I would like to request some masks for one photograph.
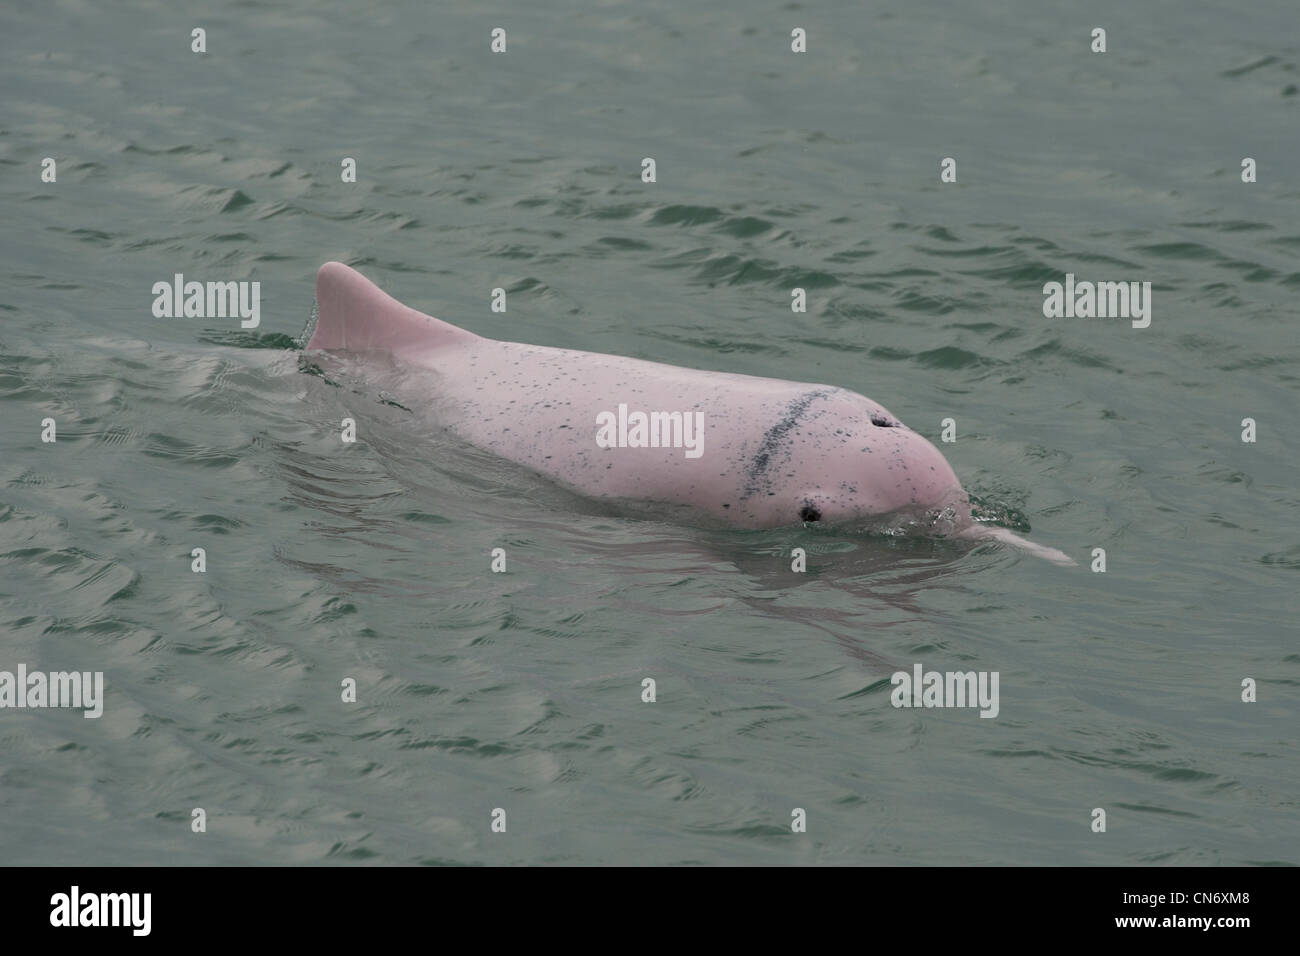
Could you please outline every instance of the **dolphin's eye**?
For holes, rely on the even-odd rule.
[[[894,427],[897,423],[890,420],[883,415],[878,413],[871,415],[871,421],[873,425],[880,427]]]
[[[800,512],[800,517],[803,522],[814,522],[820,520],[821,514],[819,510],[814,506],[810,504],[805,504]]]

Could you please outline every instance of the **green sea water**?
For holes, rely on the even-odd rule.
[[[207,6],[7,2],[0,22],[0,669],[103,671],[104,713],[0,708],[0,860],[51,864],[1300,864],[1297,419],[1300,296],[1300,8],[1284,0],[1237,4],[1009,2],[980,3],[236,3]],[[1079,560],[1063,569],[1010,549],[808,528],[729,533],[599,512],[488,455],[432,435],[418,410],[331,381],[295,343],[311,315],[315,269],[344,260],[411,306],[491,337],[845,387],[871,396],[935,442],[951,417],[958,440],[940,446],[985,516]],[[923,668],[1000,674],[1000,713],[891,707],[891,674]],[[153,283],[186,279],[261,282],[261,322],[153,316]],[[1044,283],[1079,280],[1151,282],[1152,322],[1043,316]],[[338,440],[347,415],[362,424],[356,444]],[[791,52],[792,29],[807,30],[807,53]],[[492,289],[507,290],[508,312],[490,310]],[[343,157],[356,159],[357,182],[340,181]],[[1093,28],[1107,29],[1107,52],[1091,52]],[[492,549],[508,554],[506,574],[490,572]],[[807,312],[791,311],[792,288],[807,290]]]

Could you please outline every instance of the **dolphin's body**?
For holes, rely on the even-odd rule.
[[[1059,563],[1073,563],[1065,554],[971,520],[969,499],[949,464],[933,445],[871,399],[838,387],[691,369],[617,356],[487,339],[402,305],[350,267],[331,261],[320,268],[315,286],[319,319],[306,348],[385,353],[398,364],[428,372],[427,382],[447,428],[471,443],[545,475],[586,496],[680,505],[738,527],[767,528],[813,521],[881,526],[907,518],[939,534],[1002,540]],[[662,447],[601,447],[597,435],[618,440],[621,431],[629,446],[663,437]],[[637,435],[635,413],[658,413],[659,429]]]

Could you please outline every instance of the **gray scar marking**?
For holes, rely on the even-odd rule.
[[[784,460],[788,461],[792,455],[792,440],[791,431],[814,402],[831,394],[832,388],[808,392],[789,403],[780,420],[768,429],[756,453],[746,466],[745,472],[746,484],[741,500],[747,499],[762,490],[771,488],[772,484],[768,471],[778,453],[784,452]]]

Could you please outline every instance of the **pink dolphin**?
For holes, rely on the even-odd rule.
[[[630,358],[487,339],[402,305],[349,266],[330,261],[320,268],[316,283],[318,321],[307,348],[385,353],[401,365],[424,370],[449,429],[473,444],[525,466],[587,496],[681,505],[739,527],[768,528],[811,521],[896,526],[902,518],[920,523],[933,533],[1007,542],[1058,563],[1075,563],[1062,552],[1035,544],[1004,530],[972,522],[968,496],[939,450],[872,399],[839,387],[683,368]]]

